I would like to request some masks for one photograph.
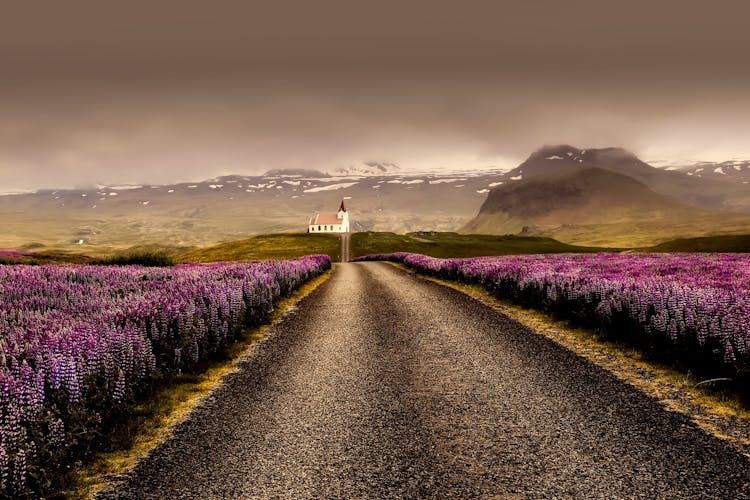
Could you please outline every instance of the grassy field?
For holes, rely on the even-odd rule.
[[[642,250],[657,252],[732,252],[743,253],[750,252],[750,235],[724,235],[720,236],[714,236],[677,239],[665,242]]]
[[[454,257],[470,257],[494,255],[508,255],[530,253],[592,252],[613,250],[596,247],[586,247],[569,245],[550,238],[507,235],[468,235],[449,232],[421,232],[402,234],[379,232],[352,233],[351,240],[351,257],[355,257],[378,253],[406,252],[419,253],[441,258]]]
[[[17,264],[80,263],[114,264],[139,263],[153,266],[154,259],[164,258],[166,266],[171,262],[204,262],[240,260],[285,259],[312,254],[328,254],[335,263],[340,260],[340,240],[338,235],[326,234],[289,233],[285,234],[267,234],[200,248],[193,247],[189,248],[165,245],[141,245],[122,250],[101,251],[94,255],[40,248],[25,250],[20,257],[0,257],[0,264]],[[410,252],[445,258],[450,257],[474,257],[478,256],[572,252],[581,253],[624,250],[629,248],[623,247],[618,249],[569,245],[551,238],[508,235],[468,235],[449,232],[420,232],[401,234],[386,232],[363,232],[351,234],[351,258],[376,253]],[[640,252],[750,252],[750,235],[725,235],[671,240],[654,246],[631,249]]]
[[[340,260],[340,239],[338,235],[330,234],[302,234],[271,234],[261,235],[247,239],[223,243],[208,247],[188,250],[176,253],[174,257],[177,262],[203,262],[245,260],[288,259],[313,254],[328,254],[335,263]]]
[[[38,252],[24,252],[16,256],[0,256],[0,265],[7,264],[33,264],[31,265],[74,263],[75,264],[83,264],[90,263],[91,259],[89,256],[77,253],[58,251],[42,251]]]
[[[617,251],[631,249],[627,246],[615,248],[570,245],[548,237],[528,237],[512,235],[497,236],[493,235],[469,235],[447,232],[419,232],[404,234],[380,232],[352,233],[351,240],[351,256],[356,257],[375,253],[414,252],[441,258],[456,257],[472,257],[490,255],[505,255],[574,252],[579,253]],[[724,235],[718,236],[676,239],[653,246],[636,248],[631,250],[642,252],[750,252],[750,235]]]

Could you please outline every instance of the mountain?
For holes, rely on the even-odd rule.
[[[621,148],[585,149],[581,149],[568,145],[549,145],[536,150],[522,163],[507,174],[511,177],[525,176],[530,177],[552,173],[566,169],[580,169],[594,166],[632,176],[645,174],[654,168],[640,160],[633,154]]]
[[[0,195],[0,249],[39,247],[69,250],[73,248],[89,253],[137,245],[166,244],[184,246],[207,245],[263,233],[306,231],[308,218],[317,211],[334,211],[345,197],[354,230],[394,231],[463,231],[506,234],[520,232],[552,236],[569,243],[608,244],[655,243],[671,237],[689,237],[720,233],[750,233],[748,215],[732,213],[750,209],[750,186],[728,177],[744,172],[744,165],[724,169],[727,179],[716,171],[711,179],[699,172],[656,169],[621,148],[581,149],[570,146],[546,146],[531,154],[521,165],[508,172],[493,170],[413,173],[387,162],[364,162],[324,171],[301,168],[270,170],[261,176],[229,175],[198,182],[151,185],[96,186],[85,189],[40,190],[32,192]]]
[[[360,163],[347,165],[348,166],[331,169],[328,173],[333,176],[372,176],[395,175],[402,173],[400,167],[396,164],[389,162],[368,161]]]
[[[645,185],[628,176],[594,167],[580,169],[559,171],[533,177],[493,189],[479,212],[502,212],[510,214],[520,219],[531,219],[544,221],[560,212],[568,213],[572,223],[578,220],[595,221],[611,220],[611,212],[620,213],[633,210],[643,211],[666,210],[677,207],[677,203],[648,189]],[[684,210],[685,205],[678,205]]]
[[[96,186],[89,189],[49,190],[0,196],[0,248],[21,248],[28,245],[62,249],[76,248],[89,253],[136,245],[163,244],[186,246],[206,245],[268,232],[306,232],[308,218],[317,211],[334,211],[344,197],[350,210],[352,226],[357,230],[373,230],[402,232],[424,230],[455,231],[475,216],[491,187],[500,181],[501,172],[488,170],[471,172],[414,174],[395,172],[374,174],[395,167],[382,164],[363,165],[374,170],[363,176],[364,169],[357,170],[358,175],[337,175],[304,169],[271,170],[260,176],[224,176],[200,182],[158,185]]]
[[[295,177],[318,178],[329,177],[329,175],[318,170],[301,168],[290,168],[286,169],[272,169],[265,172],[262,177],[270,178],[273,177]]]
[[[523,179],[568,169],[580,169],[595,167],[626,175],[639,181],[655,192],[694,206],[706,209],[750,213],[750,185],[739,183],[729,184],[716,179],[691,175],[679,170],[670,170],[655,168],[622,148],[582,149],[567,145],[545,146],[531,154],[528,159],[506,174],[509,179]]]
[[[684,173],[689,176],[693,176],[699,178],[733,183],[750,184],[750,160],[731,160],[720,162],[709,162],[705,161],[684,165],[669,165],[666,169]]]
[[[750,232],[750,215],[726,210],[726,203],[735,208],[748,198],[721,197],[724,193],[715,187],[716,181],[691,177],[682,172],[659,170],[638,159],[635,155],[619,148],[592,149],[586,150],[565,146],[547,146],[531,154],[527,160],[504,176],[505,181],[492,189],[476,217],[462,228],[462,232],[499,234],[516,233],[550,236],[565,242],[591,245],[634,246],[646,245],[674,237]],[[721,182],[725,192],[729,192],[729,183]]]

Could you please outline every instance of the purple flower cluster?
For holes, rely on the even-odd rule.
[[[399,261],[423,273],[482,286],[497,295],[597,329],[605,335],[671,356],[679,356],[701,368],[714,368],[737,375],[747,374],[750,367],[750,257],[746,254],[600,254],[527,255],[460,259],[439,259],[417,254],[391,254],[374,257],[378,259]]]
[[[169,373],[189,372],[207,358],[226,347],[243,329],[266,319],[273,308],[274,301],[330,267],[329,256],[309,256],[294,260],[241,263],[188,264],[165,269],[133,266],[0,266],[0,496],[26,492],[28,477],[34,466],[57,460],[72,441],[81,442],[80,431],[73,439],[71,430],[127,407],[134,393],[141,393],[149,381]]]

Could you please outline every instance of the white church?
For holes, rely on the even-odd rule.
[[[343,199],[337,213],[318,213],[309,219],[308,233],[344,233],[349,232],[349,218]]]

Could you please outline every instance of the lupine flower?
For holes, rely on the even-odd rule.
[[[707,365],[723,363],[730,372],[744,374],[750,371],[750,255],[744,254],[585,254],[527,255],[462,259],[438,259],[422,255],[401,253],[369,256],[361,260],[390,260],[402,262],[423,273],[483,286],[495,294],[572,319],[605,332],[627,335],[636,342],[648,343],[640,337],[662,338],[675,347],[673,352],[700,349]]]
[[[55,412],[59,405],[67,405],[78,409],[65,415],[88,415],[88,421],[102,421],[101,415],[109,415],[149,378],[165,373],[177,373],[194,369],[201,361],[225,348],[245,328],[265,319],[275,300],[331,266],[328,256],[308,256],[296,260],[238,263],[189,264],[167,268],[150,268],[135,266],[0,266],[0,495],[23,494],[29,466],[44,447],[33,442],[29,435],[42,435],[62,450],[67,446],[65,429],[74,429],[79,422],[68,422]]]

